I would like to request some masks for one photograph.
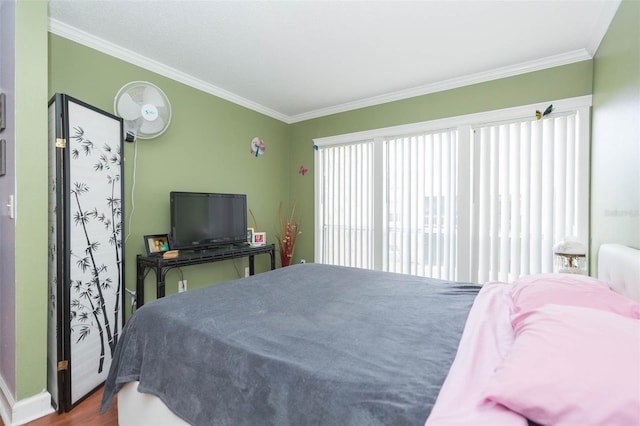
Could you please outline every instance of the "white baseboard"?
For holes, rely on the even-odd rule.
[[[6,426],[12,426],[21,425],[54,412],[51,403],[51,395],[46,391],[24,399],[16,401],[1,376],[0,379],[0,415],[3,421]]]

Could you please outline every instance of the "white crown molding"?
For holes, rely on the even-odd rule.
[[[587,50],[582,49],[527,62],[469,75],[454,78],[434,83],[330,107],[290,116],[284,114],[205,82],[190,75],[167,66],[161,63],[56,20],[49,19],[49,32],[71,40],[117,58],[141,67],[257,112],[289,124],[295,123],[334,114],[396,101],[513,76],[592,59],[592,55]],[[593,43],[599,43],[600,38]],[[607,23],[606,18],[601,21]]]
[[[317,138],[313,139],[314,144],[322,147],[353,143],[359,141],[366,141],[378,138],[387,138],[409,134],[436,131],[463,126],[478,127],[490,124],[513,121],[527,117],[533,119],[535,110],[544,110],[548,105],[553,104],[553,110],[554,114],[590,108],[592,104],[592,94],[570,98],[554,100],[519,106],[480,112],[426,121],[337,135]]]
[[[49,32],[73,41],[156,73],[218,97],[281,121],[287,122],[287,116],[257,103],[205,82],[190,75],[118,45],[112,43],[54,19],[49,19]]]
[[[602,8],[602,12],[599,16],[599,19],[595,27],[592,32],[592,37],[586,49],[591,56],[595,56],[596,52],[606,33],[621,3],[621,0],[612,0],[603,4]]]
[[[569,64],[592,59],[591,55],[584,49],[565,53],[492,70],[450,79],[409,89],[369,98],[332,107],[321,109],[290,117],[292,123],[362,108],[410,98],[490,81]]]

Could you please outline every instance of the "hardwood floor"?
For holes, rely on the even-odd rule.
[[[117,393],[107,412],[103,415],[99,411],[103,390],[101,388],[79,404],[69,412],[61,414],[53,413],[37,420],[27,423],[28,426],[77,426],[81,425],[102,426],[118,426],[117,411]],[[4,423],[0,419],[0,426],[4,426]]]

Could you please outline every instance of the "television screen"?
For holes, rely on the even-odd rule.
[[[224,244],[247,243],[247,215],[246,194],[238,194],[181,192],[171,191],[170,197],[171,249],[202,249]]]

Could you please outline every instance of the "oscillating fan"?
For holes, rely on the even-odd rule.
[[[168,128],[171,118],[171,104],[163,91],[152,83],[144,81],[133,81],[123,86],[116,95],[114,102],[114,113],[124,119],[124,135],[126,141],[132,142],[138,139],[151,139],[160,135]]]

